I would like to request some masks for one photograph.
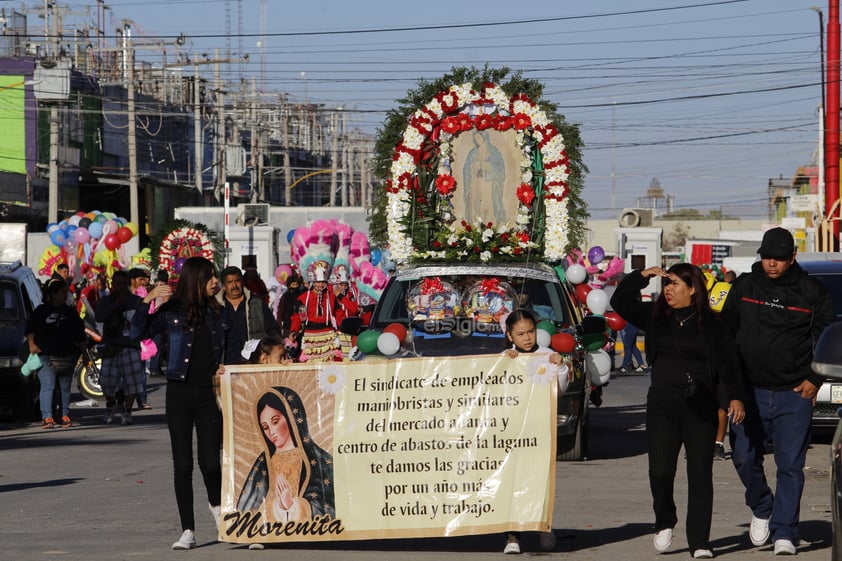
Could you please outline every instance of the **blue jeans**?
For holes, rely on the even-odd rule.
[[[42,366],[38,372],[38,376],[40,384],[40,407],[42,419],[46,419],[53,416],[52,410],[53,396],[57,378],[60,387],[62,416],[69,416],[69,408],[72,376],[68,375],[58,375],[53,369],[47,357],[42,355]]]
[[[811,434],[812,401],[791,390],[775,391],[759,388],[755,388],[747,393],[745,420],[740,424],[732,424],[730,434],[733,464],[745,488],[745,501],[756,517],[770,520],[770,530],[773,540],[782,539],[797,540],[800,514],[800,503],[805,481],[803,470]],[[774,495],[767,482],[764,467],[764,445],[768,436],[772,438],[777,481]]]
[[[624,351],[624,355],[621,367],[633,368],[633,359],[637,361],[637,366],[643,366],[643,359],[639,349],[637,347],[637,338],[639,331],[637,327],[631,324],[627,323],[621,334]]]

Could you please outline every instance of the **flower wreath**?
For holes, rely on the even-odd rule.
[[[180,258],[187,258],[195,256],[203,257],[213,262],[217,262],[219,254],[217,250],[218,242],[204,225],[192,223],[188,221],[181,220],[174,222],[168,233],[161,238],[157,260],[157,264],[152,264],[175,274],[175,261]]]
[[[565,198],[568,194],[569,162],[561,133],[534,101],[522,93],[510,97],[498,86],[488,83],[478,93],[467,82],[441,91],[412,115],[394,151],[387,186],[388,237],[392,260],[400,262],[416,259],[477,259],[483,261],[518,258],[524,251],[543,245],[543,257],[551,262],[563,259],[568,240],[567,233],[569,217]],[[515,190],[519,201],[516,225],[486,223],[454,225],[448,210],[456,182],[451,172],[451,138],[472,129],[485,130],[490,128],[500,131],[514,129],[521,152],[521,185]],[[438,200],[433,212],[445,226],[433,234],[430,250],[417,252],[410,223],[421,212],[414,206],[427,204],[432,199]],[[487,232],[479,238],[464,234],[478,231]]]

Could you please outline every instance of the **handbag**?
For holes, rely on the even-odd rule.
[[[42,362],[38,354],[30,353],[27,359],[24,363],[21,368],[21,374],[24,376],[28,376],[42,367]]]

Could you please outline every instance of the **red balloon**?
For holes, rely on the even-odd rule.
[[[133,236],[132,231],[128,228],[124,226],[118,229],[116,235],[120,243],[123,244],[127,243]]]
[[[119,238],[114,234],[109,234],[104,238],[104,243],[107,249],[114,250],[118,249],[121,245]]]
[[[551,346],[554,351],[561,353],[572,353],[576,346],[576,344],[574,337],[568,333],[562,333],[564,332],[552,335],[551,340]]]
[[[388,325],[383,331],[393,333],[397,337],[399,341],[403,342],[407,334],[407,329],[403,324],[395,322]]]
[[[607,324],[610,329],[616,331],[621,331],[626,326],[627,322],[617,313],[612,311],[605,314],[604,315]]]
[[[592,289],[592,287],[586,283],[582,283],[575,286],[576,296],[578,300],[581,305],[586,305],[587,300],[587,296]]]

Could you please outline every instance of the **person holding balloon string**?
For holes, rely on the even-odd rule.
[[[651,380],[646,403],[646,429],[650,485],[655,516],[654,548],[659,552],[669,549],[678,519],[673,495],[678,456],[682,445],[685,449],[688,490],[686,525],[687,544],[693,559],[712,558],[710,531],[713,508],[713,458],[719,406],[726,408],[733,423],[738,424],[745,418],[744,393],[735,344],[710,308],[704,277],[699,268],[689,263],[678,263],[665,271],[659,267],[632,271],[619,283],[610,303],[625,321],[643,328],[645,335],[645,352],[651,368]],[[639,294],[655,276],[662,279],[662,292],[654,302],[641,302]]]
[[[504,320],[506,342],[512,346],[503,352],[508,358],[515,358],[521,353],[545,353],[549,352],[548,363],[557,366],[556,374],[559,393],[567,390],[572,369],[559,352],[552,352],[547,346],[551,340],[549,334],[543,330],[539,330],[537,321],[533,314],[527,310],[519,309],[510,313]],[[508,554],[521,554],[518,532],[507,533],[507,540],[503,553]],[[539,540],[542,550],[547,551],[554,549],[556,542],[555,534],[551,531],[539,533]],[[544,341],[544,345],[539,345],[539,339],[549,339]]]

